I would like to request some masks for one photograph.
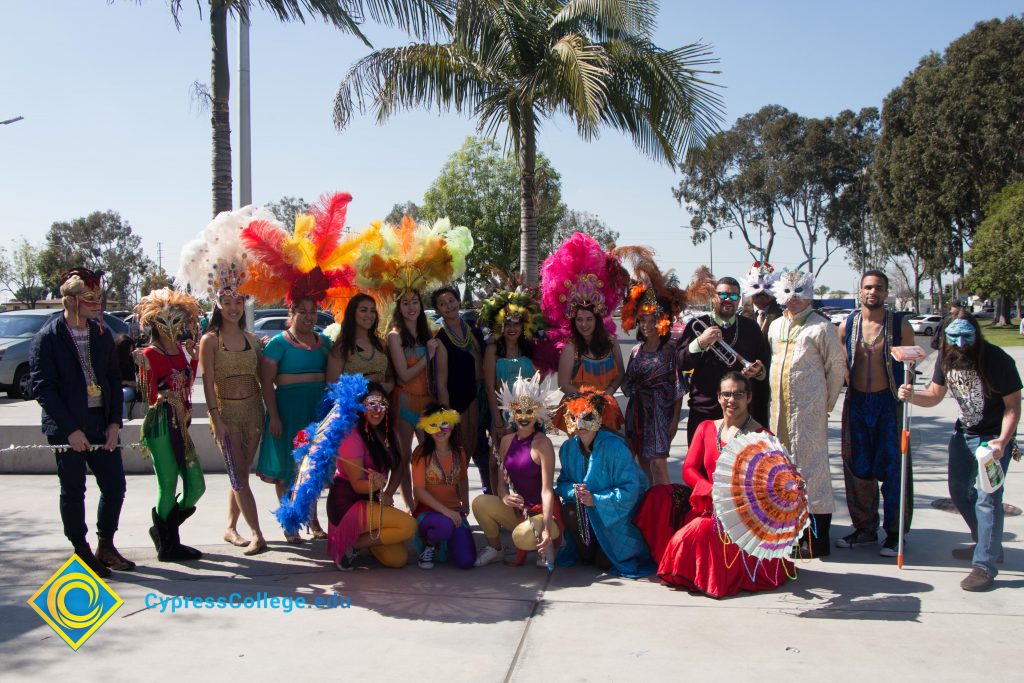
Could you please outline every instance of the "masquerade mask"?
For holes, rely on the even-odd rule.
[[[375,412],[386,411],[389,406],[388,400],[382,396],[374,394],[368,397],[363,402],[364,409],[369,412]]]
[[[439,412],[421,417],[417,426],[427,434],[434,435],[443,431],[447,432],[451,431],[460,420],[458,413],[451,409],[446,409]]]
[[[80,303],[88,305],[97,306],[101,303],[101,296],[99,290],[88,290],[77,296]]]
[[[159,332],[164,337],[173,341],[177,340],[183,328],[188,322],[190,317],[187,312],[177,308],[163,309],[154,319],[152,324]]]
[[[812,274],[798,271],[784,271],[774,287],[779,304],[785,305],[790,299],[805,300],[811,299],[813,295],[814,278]]]
[[[966,320],[959,318],[950,323],[945,329],[945,335],[947,344],[961,348],[973,345],[976,339],[976,332],[973,326]]]
[[[514,402],[511,407],[511,412],[513,419],[517,422],[531,422],[535,421],[538,406],[530,397],[521,397]]]
[[[774,296],[773,288],[779,276],[775,272],[774,267],[769,263],[765,261],[755,261],[742,282],[742,287],[744,295],[752,297],[758,294],[765,294],[769,296]]]
[[[589,431],[596,431],[600,429],[602,424],[601,414],[594,409],[589,412],[576,416],[575,423],[576,431],[586,430]]]

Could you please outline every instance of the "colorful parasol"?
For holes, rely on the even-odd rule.
[[[716,515],[725,533],[737,547],[753,557],[761,559],[786,558],[810,521],[808,503],[803,480],[778,437],[764,433],[737,434],[726,446],[719,457],[715,470],[712,494]]]

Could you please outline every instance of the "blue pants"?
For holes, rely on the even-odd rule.
[[[458,568],[467,569],[473,567],[476,557],[476,547],[472,537],[472,533],[463,519],[463,524],[457,528],[447,516],[435,511],[429,511],[419,515],[419,530],[420,536],[428,545],[437,546],[447,543],[447,554]]]
[[[883,506],[883,525],[887,534],[898,534],[901,467],[900,439],[901,431],[901,406],[888,389],[879,392],[865,393],[859,392],[850,387],[847,392],[843,414],[843,446],[842,451],[847,502],[854,528],[873,532],[879,527],[879,481]],[[905,531],[909,530],[913,507],[912,470],[908,453]]]
[[[950,496],[970,530],[972,538],[976,543],[972,566],[981,568],[994,578],[997,574],[996,560],[1003,551],[1002,544],[1004,513],[1002,502],[1005,485],[994,493],[986,493],[975,486],[978,474],[978,462],[974,454],[981,442],[996,438],[998,434],[974,436],[955,431],[949,443],[948,483]],[[1007,443],[1000,463],[1005,474],[1011,460],[1011,443]]]

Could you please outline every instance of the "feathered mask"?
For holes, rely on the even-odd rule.
[[[82,266],[68,271],[61,275],[59,288],[62,296],[77,297],[98,302],[100,299],[102,271],[95,272]]]
[[[652,315],[656,317],[659,337],[669,333],[673,321],[686,306],[690,298],[689,293],[678,286],[673,271],[663,274],[653,260],[653,252],[650,248],[631,246],[614,249],[612,253],[631,265],[634,273],[634,283],[630,288],[621,310],[622,326],[624,331],[629,331],[636,327],[641,316]],[[703,299],[702,282],[697,278],[692,286],[694,290],[694,298]]]
[[[432,436],[442,431],[452,431],[456,425],[460,422],[460,416],[458,412],[452,409],[444,409],[437,412],[421,416],[417,424],[417,428]]]
[[[782,272],[774,288],[776,298],[783,307],[792,298],[808,300],[813,299],[814,278],[812,273],[805,273],[801,271],[786,271]]]
[[[499,408],[511,415],[514,421],[526,420],[534,422],[546,423],[553,412],[557,408],[563,394],[559,389],[548,390],[543,386],[540,373],[535,373],[532,378],[518,377],[511,388],[507,383],[503,383],[497,393]]]
[[[592,236],[576,232],[545,260],[541,267],[542,293],[541,307],[548,324],[553,331],[548,335],[559,347],[569,336],[571,323],[579,308],[593,308],[596,316],[603,319],[606,329],[611,333],[615,333],[615,325],[610,316],[620,304],[629,281],[628,274],[614,255],[603,250],[600,244]]]
[[[426,292],[461,277],[466,269],[466,257],[473,247],[473,240],[468,228],[460,226],[452,227],[448,218],[440,219],[432,225],[420,224],[407,216],[402,219],[400,226],[375,222],[367,231],[375,235],[373,248],[364,249],[360,254],[357,263],[357,285],[364,290],[369,290],[382,305],[389,305],[409,291]]]
[[[264,219],[253,220],[241,231],[241,243],[249,254],[249,280],[241,286],[242,294],[252,294],[260,303],[275,303],[283,299],[289,305],[307,298],[327,307],[340,319],[348,302],[358,291],[355,285],[355,271],[352,265],[360,248],[373,249],[376,235],[370,231],[342,240],[348,203],[353,199],[347,192],[323,196],[310,213],[297,215],[293,235],[289,233],[278,224]]]
[[[176,341],[183,331],[189,331],[198,339],[200,307],[195,298],[187,294],[167,288],[162,288],[151,292],[141,299],[134,309],[140,328],[156,328],[163,337]]]
[[[555,427],[572,436],[580,429],[595,430],[602,426],[616,432],[625,421],[617,402],[612,396],[593,387],[583,386],[577,394],[569,396],[557,412],[553,421]]]
[[[521,323],[523,336],[531,341],[543,334],[547,327],[534,290],[520,287],[513,290],[501,290],[496,292],[482,303],[479,313],[478,323],[483,330],[496,338],[502,336],[505,322],[514,321]]]
[[[774,267],[766,261],[755,261],[741,283],[743,295],[746,297],[752,297],[758,294],[766,294],[770,296],[775,296],[773,289],[775,283],[779,280],[780,274],[775,272]]]
[[[247,206],[234,211],[221,212],[206,226],[196,238],[190,241],[182,248],[179,271],[176,278],[179,288],[190,287],[193,294],[203,296],[216,304],[222,296],[243,296],[239,289],[249,278],[247,255],[240,238],[241,230],[252,221],[257,220],[279,225],[270,211]]]

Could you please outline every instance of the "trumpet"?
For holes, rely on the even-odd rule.
[[[711,352],[729,368],[739,362],[744,370],[754,364],[742,356],[723,340],[719,340],[713,344],[706,350]],[[708,325],[695,316],[689,323],[693,328],[698,336],[708,329]]]

